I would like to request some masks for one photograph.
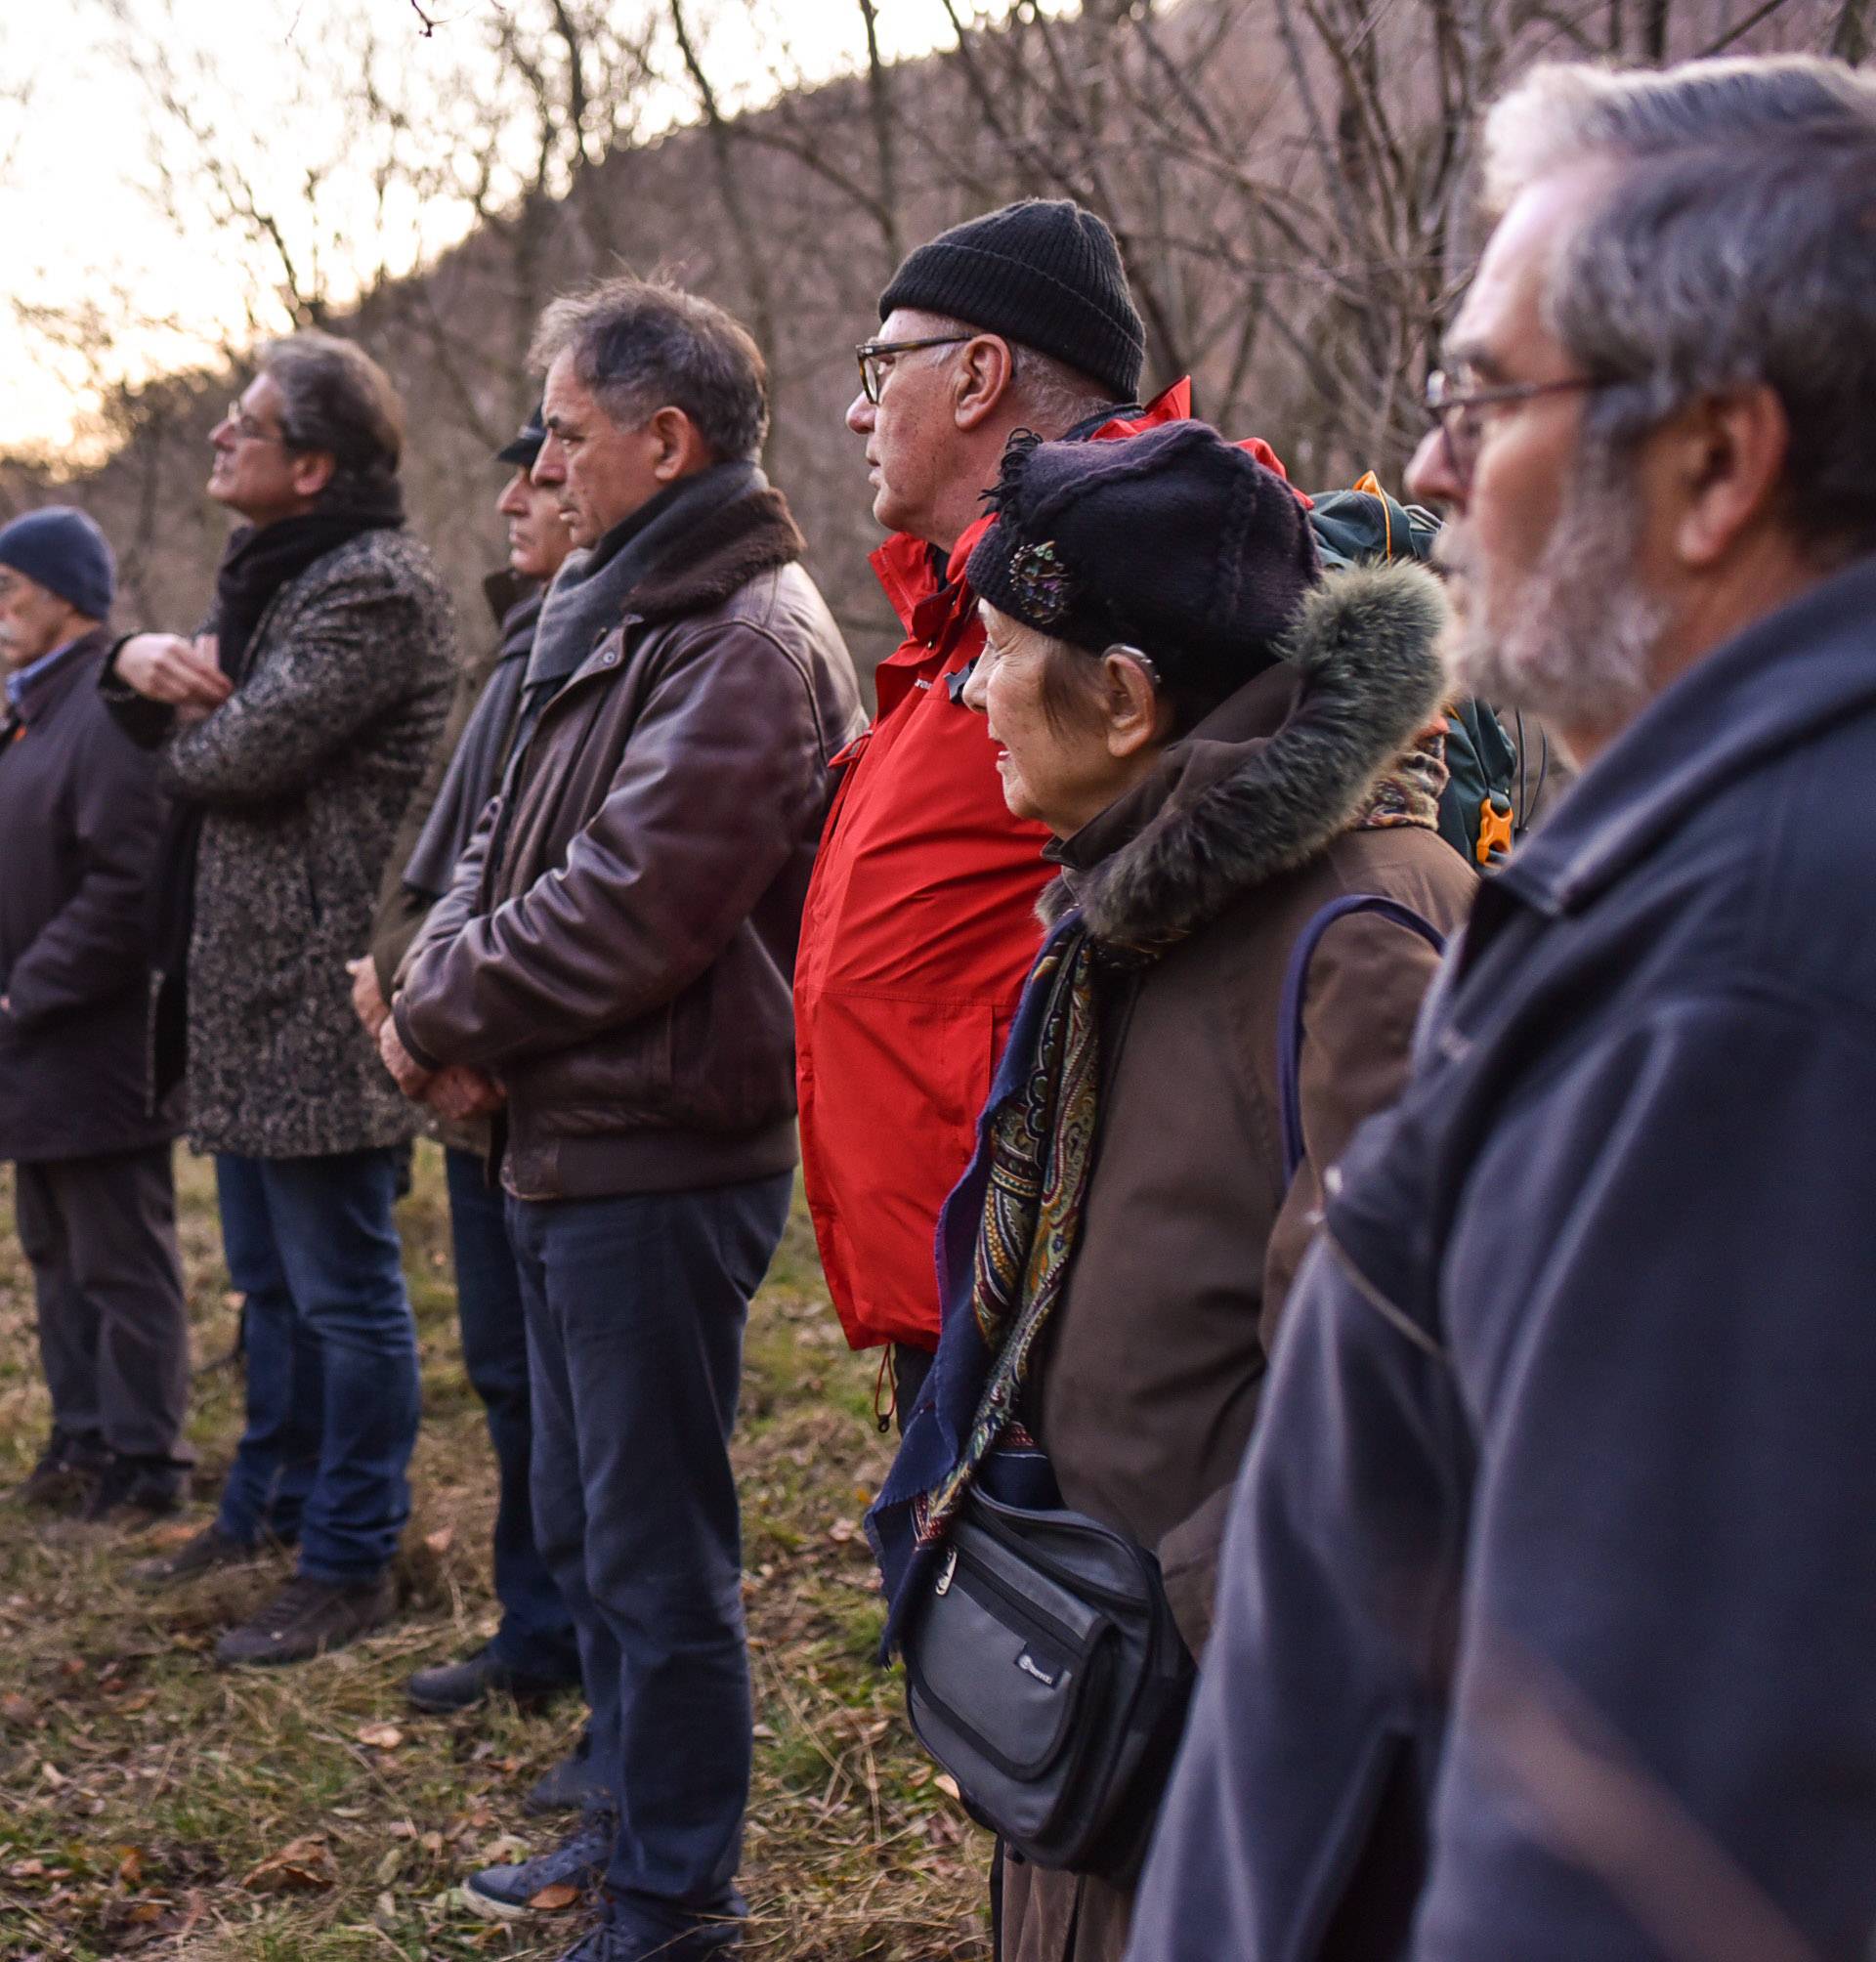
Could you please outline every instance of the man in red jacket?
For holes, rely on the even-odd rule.
[[[932,1245],[938,1210],[968,1160],[976,1119],[1040,934],[1032,907],[1051,870],[1041,857],[1048,833],[1008,814],[983,723],[959,699],[983,634],[962,568],[987,523],[982,502],[1011,433],[1028,428],[1046,438],[1118,436],[1189,412],[1189,386],[1181,381],[1144,412],[1135,404],[1145,340],[1113,235],[1102,219],[1069,201],[1027,200],[955,227],[910,254],[880,298],[881,335],[859,348],[863,386],[847,412],[848,427],[865,440],[875,517],[894,533],[872,561],[907,633],[877,673],[877,717],[835,761],[845,767],[810,889],[795,978],[800,1114],[807,1193],[831,1294],[854,1347],[890,1343],[897,1403],[909,1411],[938,1334]]]

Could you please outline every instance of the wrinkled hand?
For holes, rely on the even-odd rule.
[[[502,1086],[480,1070],[464,1065],[449,1065],[435,1076],[424,1093],[424,1102],[444,1117],[456,1122],[491,1115],[506,1103],[506,1092]]]
[[[368,957],[347,961],[346,970],[353,980],[351,999],[352,1004],[366,1032],[375,1040],[379,1039],[390,1012],[381,991],[374,962]]]
[[[411,1058],[399,1037],[395,1022],[387,1016],[378,1035],[379,1051],[382,1062],[404,1093],[412,1099],[420,1098],[432,1079],[430,1074]]]
[[[215,637],[205,635],[192,642],[174,634],[145,633],[130,637],[119,650],[112,670],[116,678],[144,697],[185,709],[211,711],[229,698],[234,688],[219,667]]]

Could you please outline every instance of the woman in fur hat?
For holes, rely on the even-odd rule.
[[[983,599],[989,641],[963,698],[985,714],[1011,810],[1047,826],[1060,874],[1043,898],[1046,938],[981,1125],[979,1152],[941,1225],[945,1336],[870,1522],[892,1599],[891,1645],[975,1476],[991,1460],[1031,1459],[1053,1502],[1093,1516],[1157,1556],[1180,1635],[1202,1660],[1226,1500],[1250,1435],[1278,1315],[1318,1209],[1322,1178],[1360,1121],[1396,1093],[1436,952],[1399,913],[1356,909],[1323,924],[1324,908],[1350,894],[1391,900],[1445,935],[1468,911],[1475,876],[1434,829],[1443,773],[1436,740],[1417,745],[1444,692],[1436,651],[1445,606],[1431,576],[1411,565],[1321,574],[1303,503],[1282,480],[1202,424],[1184,422],[1106,445],[1014,442],[996,496],[1000,520],[972,555],[967,577]],[[1124,1953],[1131,1890],[1107,1878],[1038,1868],[1011,1854],[1002,1865],[1001,1962],[1095,1962]],[[1300,1000],[1300,1133],[1286,1150],[1278,1063],[1282,996],[1294,949],[1316,923]]]

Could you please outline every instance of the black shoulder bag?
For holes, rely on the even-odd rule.
[[[1195,1669],[1167,1603],[1156,1559],[1120,1533],[1075,1511],[1020,1509],[995,1501],[979,1488],[968,1495],[903,1636],[910,1720],[924,1748],[954,1776],[972,1814],[1037,1866],[1096,1874],[1124,1885],[1139,1867],[1180,1734]]]

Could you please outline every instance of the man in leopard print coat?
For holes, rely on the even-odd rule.
[[[425,548],[403,532],[398,477],[403,412],[386,376],[352,345],[306,333],[268,348],[259,374],[216,430],[209,494],[248,520],[231,540],[204,635],[140,634],[117,647],[103,688],[127,729],[160,750],[159,778],[183,814],[170,853],[171,980],[187,959],[187,1083],[191,1143],[215,1157],[230,1278],[246,1299],[248,1421],[214,1524],[139,1575],[160,1585],[247,1558],[269,1538],[300,1542],[298,1576],[217,1647],[222,1663],[291,1662],[336,1645],[388,1617],[392,1602],[388,1567],[409,1509],[405,1470],[419,1421],[416,1348],[393,1212],[400,1159],[415,1123],[352,1011],[345,961],[366,941],[382,862],[446,714],[455,664],[451,611]]]

